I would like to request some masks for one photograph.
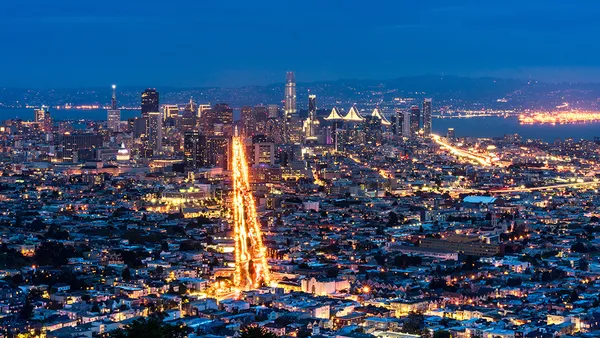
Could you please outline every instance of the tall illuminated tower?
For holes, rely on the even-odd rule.
[[[296,102],[296,85],[294,73],[289,70],[286,75],[285,96],[285,102],[284,111],[287,116],[297,113]]]
[[[423,127],[424,135],[428,137],[431,133],[432,129],[432,99],[430,98],[425,98],[423,104],[422,110],[423,122]]]
[[[292,71],[288,71],[286,75],[286,79],[284,103],[284,121],[283,125],[284,129],[283,133],[285,142],[289,143],[291,139],[292,130],[291,126],[292,120],[292,116],[297,113],[296,102],[296,85],[294,73]]]
[[[117,107],[116,90],[116,85],[112,84],[112,91],[111,108],[107,112],[107,128],[112,131],[119,131],[121,120],[121,115],[120,111]]]

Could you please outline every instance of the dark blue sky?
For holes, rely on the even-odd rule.
[[[384,79],[417,74],[489,75],[507,77],[530,77],[550,81],[597,81],[600,77],[600,0],[486,0],[466,1],[434,0],[423,1],[281,0],[230,1],[224,0],[104,0],[98,1],[76,0],[1,0],[0,9],[0,86],[67,87],[100,86],[108,84],[152,86],[231,86],[283,82],[286,70],[295,70],[299,82],[348,78]]]

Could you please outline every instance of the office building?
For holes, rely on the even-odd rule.
[[[412,135],[410,136],[417,136],[421,128],[420,123],[421,125],[421,112],[418,106],[417,105],[413,105],[410,109],[410,131]]]
[[[412,132],[412,127],[411,122],[412,116],[411,112],[408,112],[404,111],[403,113],[402,111],[403,121],[402,125],[401,134],[402,136],[408,138],[415,136]]]
[[[148,118],[148,113],[153,112],[159,112],[159,93],[154,89],[146,89],[141,95],[141,113],[143,118]]]
[[[267,106],[268,110],[268,114],[269,112],[268,118],[278,118],[279,116],[279,106],[275,104],[270,104]]]
[[[233,136],[233,109],[229,107],[226,103],[218,103],[211,109],[206,110],[201,114],[203,115],[200,124],[202,133],[208,136]]]
[[[163,118],[164,120],[171,119],[177,119],[179,116],[179,109],[178,105],[164,105],[163,108]]]
[[[116,85],[112,85],[112,93],[111,106],[109,110],[107,110],[107,126],[108,130],[115,132],[120,131],[121,117],[121,111],[117,108],[116,89]]]
[[[241,132],[243,135],[252,136],[252,131],[254,130],[252,112],[252,107],[248,106],[243,106],[241,109],[241,117],[240,115],[242,128]]]
[[[454,139],[456,138],[455,129],[453,128],[448,128],[447,132],[447,136],[445,136],[449,139]]]
[[[197,117],[200,118],[202,117],[203,112],[211,108],[210,104],[206,104],[207,103],[203,104],[198,104],[197,113]]]
[[[57,156],[64,162],[78,162],[82,156],[78,156],[80,151],[86,151],[91,154],[96,149],[102,147],[103,143],[103,138],[101,134],[84,133],[76,134],[67,133],[55,135],[54,140],[57,151]]]
[[[423,134],[428,137],[431,133],[432,129],[432,99],[430,98],[425,98],[423,102],[422,114],[423,122]]]
[[[181,127],[183,132],[192,131],[196,130],[197,122],[197,108],[191,97],[189,103],[185,107],[182,116],[181,123]]]
[[[217,167],[226,170],[229,168],[230,158],[231,151],[230,150],[231,145],[230,138],[225,136],[207,136],[206,139],[205,159],[206,166],[211,167]]]
[[[163,120],[161,115],[158,111],[148,112],[147,132],[146,130],[147,140],[147,149],[151,150],[153,155],[159,155],[162,151],[162,122]]]
[[[184,133],[184,161],[186,170],[194,170],[205,166],[205,155],[206,139],[203,135],[196,131],[189,131]]]
[[[257,135],[252,138],[252,148],[253,162],[253,166],[259,166],[264,165],[269,166],[273,166],[275,162],[275,145],[274,140],[270,138],[263,135]]]
[[[35,117],[35,122],[38,123],[40,130],[44,131],[45,132],[50,132],[52,129],[52,121],[48,106],[42,106],[41,108],[37,109],[34,111]]]

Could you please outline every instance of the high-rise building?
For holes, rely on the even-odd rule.
[[[111,108],[107,112],[107,128],[114,132],[118,132],[120,128],[121,120],[121,111],[117,108],[116,89],[116,85],[112,85],[112,91]]]
[[[445,136],[449,139],[454,139],[456,138],[455,129],[453,128],[448,128],[447,132],[447,136]]]
[[[203,135],[196,131],[189,131],[184,133],[184,158],[185,166],[186,170],[192,170],[206,166],[205,165],[205,155],[206,139]]]
[[[279,106],[275,104],[269,104],[268,106],[268,110],[269,114],[268,117],[271,118],[278,118],[279,116]]]
[[[309,98],[308,105],[309,116],[312,115],[314,116],[316,113],[317,108],[316,101],[316,95],[312,94],[309,94],[308,100]]]
[[[231,137],[221,136],[207,136],[206,139],[206,148],[205,152],[206,156],[206,165],[210,167],[215,167],[222,168],[226,170],[229,168],[231,150],[230,152],[231,142]]]
[[[179,109],[178,105],[163,105],[163,118],[164,120],[171,119],[177,119],[179,116]]]
[[[210,109],[211,108],[209,103],[207,104],[198,104],[197,113],[197,117],[200,118],[202,117],[202,113],[206,110]]]
[[[294,72],[288,71],[286,75],[286,83],[285,88],[283,126],[284,142],[289,143],[294,142],[296,138],[301,138],[301,135],[294,135],[294,133],[298,131],[297,129],[302,129],[302,123],[300,120],[300,127],[298,128],[298,124],[295,118],[297,112],[296,99],[296,86]]]
[[[247,136],[252,136],[252,135],[254,131],[254,123],[252,113],[252,107],[248,106],[244,106],[241,108],[241,112],[242,134],[243,134]]]
[[[418,106],[417,105],[413,105],[410,109],[410,130],[413,137],[417,135],[419,132],[420,128],[421,116],[421,112]]]
[[[309,94],[308,99],[308,111],[309,115],[307,119],[304,123],[304,127],[305,141],[310,142],[315,142],[317,139],[317,131],[319,124],[319,122],[316,117],[316,112],[317,108],[316,101],[316,95],[312,94]]]
[[[147,135],[147,148],[152,151],[152,154],[156,155],[162,153],[162,123],[163,119],[159,111],[153,111],[148,113],[148,119],[146,135]]]
[[[405,111],[401,113],[403,114],[403,120],[401,132],[402,136],[408,138],[415,136],[412,132],[412,126],[411,122],[412,116],[411,112],[407,112]]]
[[[432,99],[430,98],[425,98],[423,102],[422,117],[423,115],[423,131],[425,136],[429,136],[431,134],[432,128]]]
[[[253,166],[258,166],[262,165],[273,166],[275,162],[275,145],[274,141],[270,138],[263,135],[257,135],[252,138],[252,148],[253,162]]]
[[[197,108],[191,97],[189,103],[185,107],[182,116],[181,127],[184,132],[188,131],[192,131],[196,129],[197,123]]]
[[[40,130],[41,130],[45,132],[50,132],[52,129],[52,119],[50,114],[49,109],[47,106],[43,106],[40,108],[35,110],[34,112],[35,118],[35,122],[39,124]]]
[[[294,73],[292,71],[288,71],[286,75],[285,96],[285,106],[284,111],[287,116],[297,113],[296,102],[296,85]]]
[[[212,109],[206,110],[202,113],[201,126],[203,133],[207,136],[233,136],[233,109],[229,107],[226,103],[220,103],[215,105]]]
[[[141,111],[142,117],[146,118],[148,117],[148,113],[153,112],[159,112],[159,93],[154,89],[149,88],[144,91],[141,95]]]

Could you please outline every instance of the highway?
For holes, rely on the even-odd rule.
[[[491,157],[479,155],[463,149],[458,148],[449,143],[445,141],[438,135],[432,134],[431,136],[434,142],[438,144],[443,148],[448,150],[452,154],[462,158],[465,158],[478,163],[483,166],[488,166],[499,165],[492,161]]]

